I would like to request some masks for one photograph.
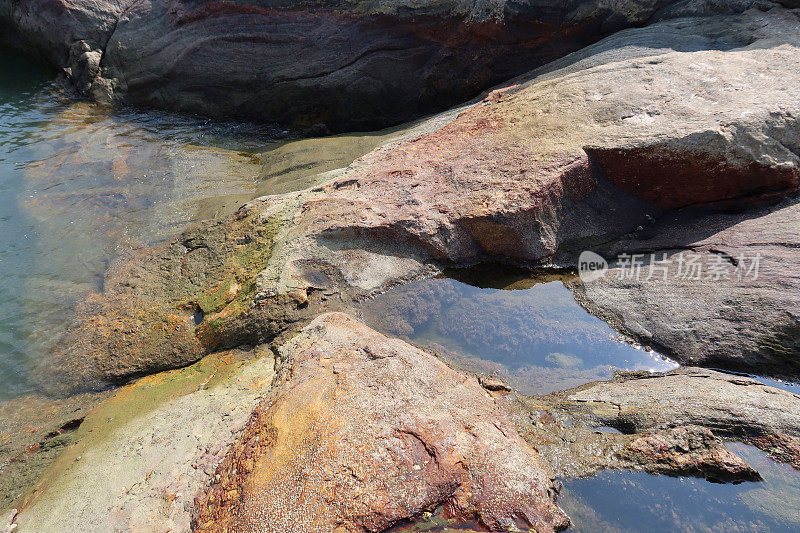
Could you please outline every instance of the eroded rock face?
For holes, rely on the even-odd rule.
[[[729,451],[718,441],[709,429],[698,426],[684,426],[664,431],[638,436],[629,443],[621,454],[622,458],[634,464],[645,466],[650,472],[690,475],[700,473],[714,480],[760,480],[759,474],[739,457]]]
[[[220,480],[197,500],[196,526],[198,531],[381,531],[394,524],[445,504],[448,513],[459,518],[474,518],[493,530],[505,530],[518,523],[533,525],[537,531],[561,530],[570,522],[555,504],[556,488],[539,456],[528,446],[476,378],[453,371],[436,358],[401,341],[385,337],[339,312],[319,316],[280,351],[286,362],[284,381],[272,396],[257,409],[244,434],[218,470]]]
[[[677,420],[674,426],[633,431],[625,433],[615,431],[597,419],[586,419],[581,411],[570,404],[565,405],[554,404],[549,397],[528,397],[517,394],[502,395],[495,395],[497,401],[506,407],[509,418],[517,424],[523,437],[545,460],[556,476],[563,478],[577,478],[590,476],[607,469],[632,469],[660,474],[702,477],[716,481],[759,480],[761,475],[739,457],[729,451],[707,426],[699,425],[681,425]],[[706,424],[701,414],[697,420],[698,424]]]
[[[5,1],[0,6],[3,40],[45,58],[66,73],[80,91],[100,99],[210,115],[306,125],[321,123],[335,129],[363,129],[407,120],[471,98],[484,89],[582,47],[617,30],[675,16],[728,14],[756,6],[763,8],[779,4],[761,0],[715,2],[645,1],[579,1],[529,0],[522,2],[420,2],[363,0],[355,2],[230,1],[128,0],[51,2],[46,0]]]

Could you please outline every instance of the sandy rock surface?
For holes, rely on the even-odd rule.
[[[69,531],[189,531],[194,494],[213,481],[215,469],[244,426],[261,397],[269,391],[274,373],[275,358],[262,346],[246,352],[239,350],[215,354],[190,367],[147,377],[119,390],[90,413],[74,437],[77,442],[62,454],[23,503],[24,508],[15,518],[18,532]]]

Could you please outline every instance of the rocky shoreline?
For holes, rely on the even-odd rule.
[[[756,0],[706,1],[598,1],[454,2],[359,1],[355,2],[202,1],[158,0],[89,1],[5,0],[0,6],[1,40],[42,59],[62,71],[78,91],[95,99],[220,117],[259,120],[334,131],[377,128],[406,121],[453,106],[479,94],[482,90],[577,50],[619,30],[687,16],[728,14],[775,5],[799,7],[794,0],[772,2]]]
[[[743,441],[800,470],[800,396],[713,368],[791,379],[800,379],[798,195],[800,172],[800,13],[797,2],[595,2],[516,4],[436,4],[267,5],[236,3],[135,2],[129,5],[68,2],[45,9],[36,1],[0,5],[3,39],[41,54],[64,71],[80,91],[121,103],[339,129],[395,123],[461,102],[504,79],[519,76],[466,105],[423,120],[307,189],[257,198],[229,216],[194,225],[170,240],[119,259],[105,275],[103,290],[82,300],[50,363],[37,373],[55,397],[91,393],[95,406],[69,428],[69,442],[42,460],[53,463],[21,500],[11,486],[3,501],[16,501],[8,531],[102,530],[227,531],[383,531],[442,508],[447,515],[496,531],[560,531],[571,523],[558,504],[559,478],[582,477],[610,468],[729,481],[758,480],[761,475],[723,445],[723,440]],[[535,398],[518,394],[496,377],[474,375],[444,363],[432,353],[374,331],[356,319],[357,303],[393,287],[459,267],[491,262],[524,268],[574,268],[585,249],[611,262],[602,278],[565,281],[581,305],[628,337],[688,365],[667,373],[628,374]],[[635,277],[620,256],[659,257],[661,277]],[[693,254],[699,277],[682,273],[684,254]],[[223,30],[234,45],[210,59]],[[15,455],[37,438],[13,435]],[[69,31],[55,39],[48,30],[67,19]],[[758,272],[739,270],[757,256]],[[708,276],[722,264],[729,275]],[[277,64],[266,79],[262,64]]]

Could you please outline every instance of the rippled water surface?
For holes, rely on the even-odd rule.
[[[487,266],[478,271],[453,272],[451,276],[414,282],[391,290],[363,304],[361,314],[366,323],[387,334],[402,337],[416,344],[432,348],[454,364],[473,371],[501,376],[519,391],[528,394],[543,394],[610,377],[615,369],[661,371],[677,368],[676,364],[650,351],[635,347],[625,342],[604,322],[586,312],[575,300],[572,293],[563,283],[572,279],[567,275],[537,275],[522,272],[509,274],[502,266]]]

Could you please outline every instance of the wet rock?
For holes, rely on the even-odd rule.
[[[449,368],[436,358],[401,341],[385,337],[341,313],[322,314],[280,350],[285,361],[284,378],[270,398],[259,406],[243,435],[218,470],[221,479],[197,499],[197,531],[380,531],[444,504],[450,516],[476,519],[492,530],[506,530],[517,525],[518,519],[540,531],[561,530],[569,521],[555,504],[556,488],[537,454],[526,444],[477,380]]]
[[[9,508],[22,498],[66,447],[73,443],[76,431],[91,408],[108,395],[108,392],[78,395],[63,399],[53,398],[32,394],[0,402],[0,510]]]
[[[621,377],[615,380],[588,385],[553,395],[552,405],[571,413],[585,424],[611,426],[628,433],[667,429],[693,425],[705,427],[721,437],[746,441],[760,447],[774,456],[796,465],[796,440],[800,435],[800,397],[790,392],[764,385],[753,379],[699,368],[685,367],[670,372],[643,377]]]
[[[702,477],[718,481],[760,480],[757,472],[725,447],[708,428],[697,425],[689,425],[622,433],[609,427],[604,427],[596,420],[589,424],[580,417],[575,418],[569,409],[565,410],[539,397],[527,397],[519,395],[509,395],[496,398],[505,405],[510,418],[519,426],[522,437],[541,454],[556,476],[564,478],[577,478],[590,476],[607,469],[631,469],[660,474]]]
[[[796,469],[800,470],[800,438],[783,434],[768,434],[748,437],[744,440],[764,451],[775,460],[792,465]]]
[[[404,121],[469,99],[484,89],[582,47],[616,30],[674,16],[731,14],[755,6],[765,8],[778,4],[764,1],[696,2],[692,10],[679,1],[562,2],[553,0],[529,2],[425,2],[385,1],[333,2],[211,1],[125,0],[50,2],[44,0],[4,1],[0,6],[2,39],[63,69],[79,90],[94,97],[218,117],[234,117],[312,126],[320,123],[334,129],[362,129]]]
[[[682,213],[665,217],[633,238],[623,240],[602,251],[602,255],[615,259],[625,252],[642,264],[639,275],[624,262],[613,264],[604,277],[576,285],[576,294],[589,311],[602,317],[628,335],[686,364],[751,371],[781,377],[797,377],[800,373],[800,242],[797,229],[800,224],[800,203],[792,200],[773,207],[739,213]]]
[[[712,479],[725,481],[740,480],[760,480],[759,474],[741,459],[726,449],[707,428],[696,426],[686,426],[638,436],[628,444],[621,455],[625,459],[637,464],[645,466],[650,472],[689,475],[695,475],[699,472]]]
[[[136,251],[105,273],[104,294],[91,294],[78,304],[71,326],[53,354],[38,370],[43,386],[58,392],[96,388],[123,383],[131,378],[193,363],[219,345],[258,344],[258,336],[240,331],[241,317],[253,311],[250,304],[254,291],[254,279],[267,262],[275,239],[282,227],[280,212],[272,218],[245,212],[234,215],[225,226],[219,222],[202,223],[173,239],[155,247]],[[265,310],[265,314],[278,311],[277,322],[265,321],[273,327],[283,327],[293,319],[291,307]]]
[[[189,367],[147,377],[120,389],[89,413],[75,436],[76,443],[67,448],[23,502],[14,520],[19,532],[70,531],[189,531],[193,496],[213,479],[214,470],[247,421],[261,397],[269,391],[274,373],[275,358],[264,346],[247,351],[236,350],[214,354]]]
[[[504,381],[500,378],[496,376],[484,376],[479,376],[479,382],[482,387],[490,391],[504,391],[509,392],[513,389]]]

